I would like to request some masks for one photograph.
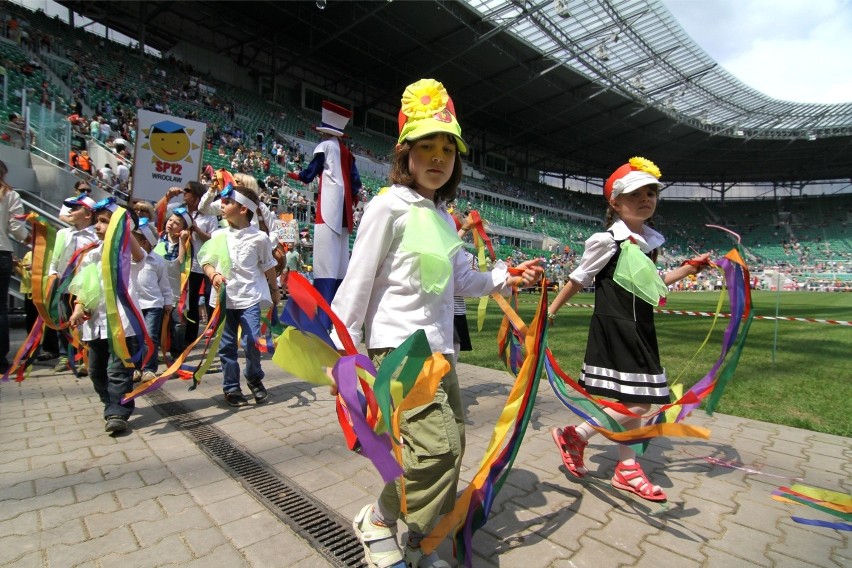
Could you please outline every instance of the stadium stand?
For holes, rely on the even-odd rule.
[[[58,112],[79,116],[74,126],[74,136],[90,150],[98,146],[111,161],[116,137],[135,140],[135,112],[139,107],[205,121],[208,127],[204,161],[214,167],[248,172],[269,185],[276,197],[266,196],[283,211],[290,210],[310,231],[316,188],[288,180],[285,172],[302,167],[317,137],[313,129],[320,115],[302,108],[270,103],[255,92],[205,76],[180,61],[143,56],[129,47],[100,38],[42,14],[8,4],[8,15],[19,19],[29,31],[24,41],[0,37],[0,56],[8,78],[9,100],[3,112],[20,108],[21,93],[26,92],[28,100],[56,106]],[[852,194],[755,200],[693,201],[668,200],[663,192],[656,224],[669,239],[659,260],[660,266],[675,265],[698,250],[726,251],[731,245],[730,236],[703,225],[722,224],[741,234],[756,272],[780,270],[801,282],[840,282],[844,288],[852,287],[852,245],[847,230],[852,209]],[[548,266],[563,278],[587,237],[601,228],[604,205],[599,195],[578,191],[571,179],[564,188],[521,180],[496,171],[466,168],[457,206],[462,210],[477,209],[488,222],[499,257],[517,261],[537,255],[548,259]],[[357,157],[375,165],[380,172],[394,143],[393,139],[353,127],[350,142]],[[363,202],[375,195],[386,182],[380,177],[364,173]],[[92,136],[91,122],[96,116],[109,125],[109,137]]]

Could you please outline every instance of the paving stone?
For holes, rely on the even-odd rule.
[[[344,477],[334,471],[333,468],[326,467],[323,467],[292,477],[293,481],[306,490],[310,492],[320,492],[326,488],[342,481]]]
[[[684,500],[688,504],[696,498],[701,505],[695,505],[703,510],[706,502],[710,502],[714,504],[714,513],[721,512],[732,512],[734,507],[730,504],[735,500],[737,494],[744,492],[741,488],[730,486],[720,486],[714,483],[709,483],[706,479],[699,486],[682,491]]]
[[[755,566],[742,557],[736,556],[722,550],[706,547],[705,551],[707,555],[707,559],[702,568],[725,568],[740,567]]]
[[[102,568],[147,568],[166,565],[181,565],[192,560],[191,552],[177,535],[169,535],[158,542],[133,552],[122,554],[109,554],[100,559],[99,563]]]
[[[554,561],[550,564],[550,568],[600,568],[606,566],[633,566],[638,560],[636,555],[627,554],[630,551],[624,551],[588,537],[583,536],[579,538],[580,550],[567,558]],[[521,565],[525,568],[529,568],[529,557],[526,564]],[[642,551],[636,550],[637,555]]]
[[[735,511],[728,514],[724,514],[720,519],[724,526],[733,529],[728,523],[732,522],[742,526],[749,527],[756,530],[776,536],[780,536],[782,533],[778,526],[778,513],[776,508],[771,506],[751,501],[741,504]]]
[[[819,564],[813,564],[800,558],[785,556],[771,550],[767,554],[767,558],[775,564],[772,565],[776,568],[814,568],[820,566]],[[838,564],[838,566],[844,566],[844,564]]]
[[[331,509],[337,510],[345,504],[354,503],[364,503],[370,500],[374,496],[364,490],[348,479],[345,479],[341,481],[325,488],[313,496],[318,498]]]
[[[302,559],[292,564],[290,564],[291,568],[322,568],[331,567],[335,566],[324,559],[315,554],[311,556]]]
[[[644,541],[647,536],[659,533],[660,521],[649,517],[642,518],[632,517],[614,512],[610,517],[610,522],[600,527],[587,530],[584,534],[589,537],[601,541],[625,551],[638,551],[640,543]]]
[[[142,520],[132,523],[131,527],[141,546],[146,547],[151,545],[172,534],[177,534],[190,529],[204,529],[213,526],[213,522],[205,512],[199,507],[191,507],[179,513],[170,515],[160,520]]]
[[[116,496],[122,508],[127,508],[132,507],[144,500],[151,499],[165,495],[179,495],[185,493],[185,489],[174,478],[168,478],[160,482],[142,487],[128,489],[117,493]]]
[[[40,551],[32,551],[34,552],[25,553],[17,559],[9,563],[4,564],[4,568],[43,568],[45,565],[42,552]]]
[[[549,539],[557,543],[562,547],[574,552],[580,549],[579,538],[589,530],[600,529],[604,526],[601,522],[570,511],[567,515],[565,511],[560,511],[555,515],[553,523],[548,532],[543,528],[539,528],[536,532],[545,536]]]
[[[3,544],[0,548],[0,565],[7,566],[13,562],[23,559],[23,557],[39,551],[39,539],[37,535],[29,534],[31,535],[16,535],[4,537]]]
[[[63,488],[46,495],[39,495],[32,498],[15,501],[5,501],[0,509],[0,521],[12,519],[23,513],[34,511],[39,511],[47,507],[52,506],[58,507],[75,503],[75,499],[71,488]]]
[[[645,544],[650,544],[677,554],[684,558],[702,564],[707,556],[703,551],[703,545],[707,542],[718,537],[718,531],[710,531],[701,527],[697,527],[680,521],[678,517],[670,518],[666,516],[663,528],[655,534],[649,535],[645,540]],[[700,514],[700,511],[694,510],[683,520],[691,520],[691,517]]]
[[[122,491],[130,489],[144,487],[145,483],[137,473],[130,472],[122,476],[90,483],[75,484],[75,495],[79,501],[86,501],[98,495],[115,491]]]
[[[197,504],[202,506],[228,499],[243,494],[245,490],[239,483],[232,479],[223,479],[223,480],[205,485],[188,488],[189,493]]]
[[[205,506],[205,510],[219,526],[232,521],[252,515],[261,511],[263,508],[258,501],[249,495],[243,494]]]
[[[110,512],[118,509],[118,504],[112,494],[101,494],[91,499],[77,502],[73,504],[64,504],[61,506],[55,506],[45,507],[40,510],[40,515],[43,528],[48,529],[55,527],[71,519],[78,519],[84,516],[100,512]]]
[[[165,518],[165,513],[155,500],[145,500],[132,507],[124,508],[111,512],[100,512],[87,515],[83,520],[88,531],[94,537],[104,536],[117,527],[131,526],[140,521],[157,521]]]
[[[242,550],[259,542],[282,532],[288,532],[277,518],[268,511],[264,510],[220,526],[222,531],[231,541],[235,547]]]
[[[208,485],[217,481],[228,479],[228,475],[205,455],[190,455],[181,459],[171,460],[166,463],[168,467],[176,478],[186,487],[195,487]]]
[[[566,475],[549,435],[550,426],[574,420],[543,386],[515,466],[496,501],[489,523],[473,537],[475,567],[620,566],[733,566],[757,565],[834,567],[852,565],[848,534],[795,524],[789,515],[806,510],[771,500],[771,491],[792,481],[765,474],[804,478],[806,484],[849,492],[852,488],[852,446],[848,439],[720,415],[694,414],[690,422],[712,428],[712,440],[655,440],[642,460],[647,473],[669,493],[672,509],[663,517],[647,517],[647,508]],[[104,434],[99,403],[88,382],[50,373],[11,389],[3,385],[0,419],[0,537],[3,541],[0,565],[93,567],[158,565],[247,567],[288,565],[309,568],[329,566],[328,562],[246,492],[243,487],[200,451],[191,438],[160,417],[144,396],[138,402],[133,433],[116,439]],[[220,427],[253,453],[318,496],[348,522],[366,502],[373,501],[384,484],[370,463],[347,450],[338,430],[333,401],[325,389],[312,389],[273,368],[268,368],[273,404],[237,412],[222,405],[219,378],[215,373],[192,394],[180,382],[169,383],[163,388],[214,426]],[[463,465],[461,489],[473,476],[509,389],[505,374],[461,365],[467,413],[468,450]],[[617,456],[616,446],[598,438],[586,453],[591,470],[607,483]],[[703,455],[736,462],[762,471],[758,475],[705,462]],[[34,416],[50,416],[50,424],[36,428],[24,422]],[[446,539],[438,549],[449,560],[452,544]],[[50,528],[41,526],[38,511],[47,511]],[[112,499],[116,507],[93,506],[100,499]],[[177,551],[172,557],[159,551]]]
[[[218,566],[230,568],[250,567],[251,566],[245,558],[230,543],[226,543],[219,546],[203,557],[194,559],[190,561],[183,563],[181,567],[190,568],[210,568],[214,566]]]
[[[686,558],[682,555],[646,542],[641,545],[642,555],[633,566],[637,568],[688,568],[690,567],[699,568],[701,563],[691,559]]]
[[[303,540],[297,537],[288,531],[282,531],[241,548],[242,553],[253,568],[277,568],[281,566],[282,551],[286,551],[286,559],[289,566],[300,566],[299,562],[304,562],[304,566],[318,567],[329,566],[328,562]]]
[[[721,538],[715,540],[708,544],[703,550],[710,559],[714,556],[714,551],[721,551],[741,558],[751,564],[757,566],[771,566],[771,562],[767,559],[765,554],[769,550],[769,546],[777,541],[777,537],[742,525],[731,524],[726,526],[724,533]]]
[[[10,486],[0,487],[0,502],[8,500],[20,500],[29,498],[35,496],[35,489],[34,484],[31,480],[17,482]]]
[[[106,553],[125,553],[139,549],[133,536],[127,527],[119,527],[100,537],[90,539],[78,544],[70,545],[60,545],[47,548],[47,555],[49,566],[76,566],[85,562],[100,558]]]
[[[801,524],[784,517],[778,524],[784,536],[770,546],[770,550],[796,558],[812,561],[817,558],[825,557],[825,551],[833,550],[846,551],[846,556],[852,556],[848,531],[835,531]],[[805,518],[829,518],[828,515],[806,514]]]
[[[213,550],[222,545],[225,539],[221,529],[217,526],[209,526],[211,527],[201,529],[189,528],[181,530],[181,537],[191,550],[194,557],[203,557],[209,555]]]

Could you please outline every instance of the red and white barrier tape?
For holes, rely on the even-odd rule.
[[[852,321],[833,320],[812,318],[761,316],[755,316],[754,319],[767,320],[793,321],[811,323],[819,323],[846,326],[852,326]],[[710,317],[716,317],[715,313],[709,312],[659,309],[654,309],[656,313],[666,314],[683,315]],[[594,308],[594,304],[583,304],[565,303],[566,306],[585,308]],[[726,313],[721,313],[717,317],[724,318],[730,318],[730,314]]]

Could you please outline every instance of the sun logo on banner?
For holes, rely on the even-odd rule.
[[[191,151],[200,147],[196,144],[191,142],[190,137],[195,129],[187,129],[182,125],[175,122],[166,120],[153,124],[150,129],[143,129],[143,133],[148,140],[142,147],[153,152],[152,162],[160,161],[173,163],[183,161],[192,163]]]

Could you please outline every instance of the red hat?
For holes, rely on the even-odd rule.
[[[344,129],[353,115],[352,111],[329,101],[323,101],[322,106],[322,124],[314,128],[318,131],[340,137],[345,136]]]
[[[652,161],[639,157],[633,157],[625,164],[616,169],[609,177],[604,186],[604,196],[607,201],[622,194],[630,193],[648,185],[652,185],[660,191],[664,185],[657,180],[662,176],[659,169]]]

